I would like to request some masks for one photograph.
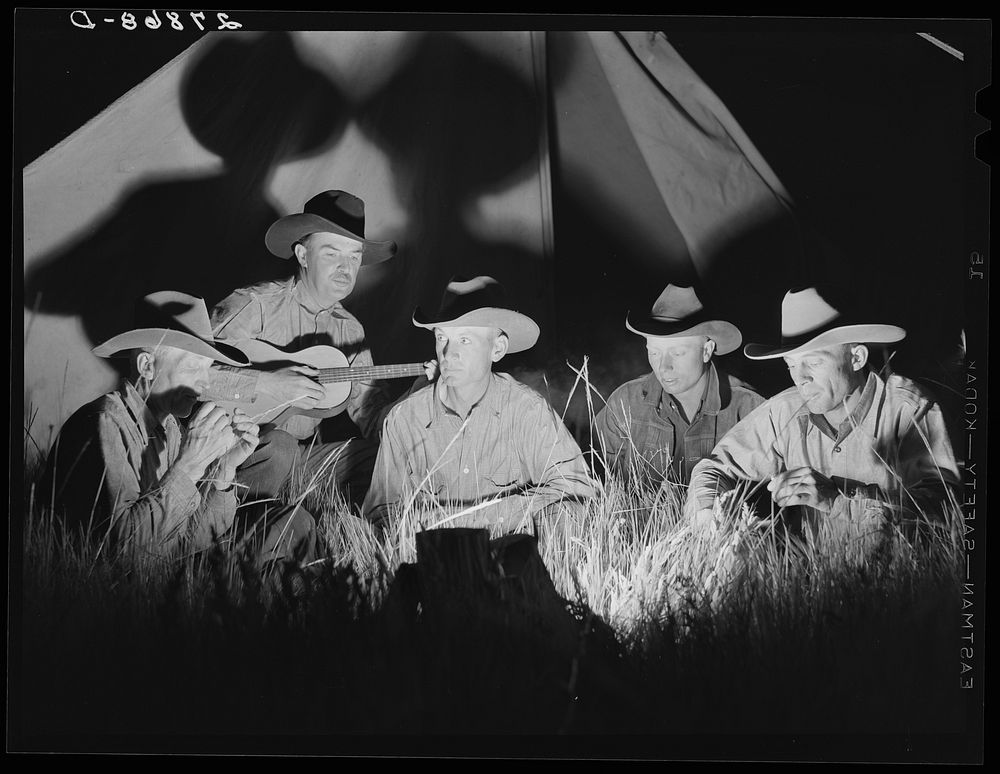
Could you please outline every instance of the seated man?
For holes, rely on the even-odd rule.
[[[353,290],[360,268],[385,261],[395,255],[396,243],[366,240],[363,201],[343,191],[324,191],[306,202],[303,213],[282,217],[269,228],[264,240],[270,252],[281,259],[295,259],[297,274],[287,280],[271,281],[236,290],[212,310],[213,331],[220,340],[235,343],[243,339],[256,339],[293,351],[321,344],[341,350],[353,368],[373,365],[362,324],[340,304]],[[297,415],[262,431],[260,445],[237,472],[237,480],[249,488],[249,497],[274,498],[290,478],[295,465],[309,473],[325,461],[332,460],[331,472],[340,487],[359,502],[369,482],[377,448],[377,433],[392,401],[383,387],[369,378],[352,383],[345,410],[364,438],[321,443],[312,438],[323,418]],[[283,404],[310,410],[325,394],[314,378],[316,370],[301,366],[272,371],[215,367],[207,395],[214,399],[244,405],[251,415],[256,394],[265,393]]]
[[[693,471],[686,510],[699,526],[711,522],[718,498],[742,481],[764,482],[791,531],[814,541],[833,540],[826,545],[841,545],[857,536],[863,553],[889,533],[892,525],[912,526],[921,518],[940,518],[942,503],[961,482],[940,409],[918,384],[896,374],[883,379],[869,367],[869,343],[889,344],[903,339],[906,331],[895,326],[846,320],[812,288],[788,291],[782,305],[781,345],[748,344],[744,354],[753,359],[784,358],[795,386],[770,399],[734,427]]]
[[[434,507],[428,526],[494,527],[508,532],[541,511],[594,496],[595,490],[579,448],[544,397],[505,374],[492,372],[492,365],[509,353],[525,351],[535,344],[540,330],[531,318],[506,308],[501,286],[493,278],[481,276],[471,280],[456,278],[447,286],[438,315],[432,318],[415,309],[413,324],[434,331],[440,375],[436,382],[416,391],[399,403],[388,413],[370,490],[363,506],[367,518],[379,522],[393,507]]]
[[[108,546],[108,550],[133,556],[170,554],[181,545],[193,551],[211,546],[214,536],[228,536],[228,542],[242,542],[244,527],[236,518],[235,470],[258,446],[258,428],[243,413],[230,414],[210,402],[202,404],[183,432],[177,419],[189,417],[207,382],[212,361],[240,367],[248,362],[241,352],[213,340],[204,301],[178,292],[164,291],[148,295],[137,307],[136,320],[139,327],[116,336],[93,349],[99,357],[129,356],[132,374],[116,390],[80,408],[66,421],[49,455],[41,491],[44,502],[51,502],[71,534]],[[315,532],[310,514],[299,508],[270,513],[266,530],[260,530],[259,559],[268,561],[290,557],[296,548],[311,556]]]
[[[665,478],[687,485],[694,463],[705,457],[732,426],[764,401],[760,396],[741,381],[719,370],[712,357],[734,351],[741,343],[741,332],[729,322],[709,318],[692,288],[669,285],[654,303],[651,315],[626,320],[626,328],[644,337],[652,372],[617,387],[594,420],[596,463],[632,480],[658,487]]]

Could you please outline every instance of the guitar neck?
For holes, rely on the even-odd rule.
[[[329,368],[319,369],[317,380],[321,383],[326,383],[399,378],[411,376],[417,376],[426,372],[423,363],[410,363],[393,365],[377,366]]]

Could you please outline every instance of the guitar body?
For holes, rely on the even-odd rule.
[[[305,409],[278,402],[270,396],[258,393],[252,404],[224,401],[216,402],[228,410],[239,408],[249,414],[259,424],[279,425],[293,415],[303,415],[318,418],[325,418],[337,415],[345,409],[353,381],[377,378],[397,378],[416,375],[423,372],[423,364],[409,364],[394,366],[373,366],[352,368],[346,356],[339,350],[331,346],[319,345],[296,351],[288,351],[254,338],[229,342],[245,353],[251,361],[253,369],[270,371],[293,366],[308,366],[321,372],[316,380],[324,390],[324,396],[313,408]]]

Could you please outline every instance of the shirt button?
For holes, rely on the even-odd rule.
[[[835,452],[839,452],[841,451],[841,447],[837,446],[832,450]]]
[[[241,397],[239,393],[235,393],[234,396],[235,399],[240,399],[240,397]]]
[[[469,468],[467,467],[463,469],[463,473],[466,474],[470,473],[469,472]]]

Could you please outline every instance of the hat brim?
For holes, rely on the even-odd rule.
[[[540,331],[539,326],[529,317],[516,311],[495,307],[486,307],[470,311],[456,318],[448,320],[435,319],[425,313],[418,307],[414,310],[412,322],[415,326],[430,329],[437,327],[498,327],[508,336],[508,355],[528,350],[536,344]]]
[[[94,348],[91,352],[100,357],[109,358],[134,349],[168,346],[188,352],[210,358],[214,361],[228,365],[240,367],[250,365],[251,361],[243,352],[236,348],[217,341],[214,346],[205,340],[184,332],[165,328],[145,328],[131,330],[115,336]]]
[[[688,321],[670,322],[650,317],[634,318],[629,314],[626,319],[626,328],[634,333],[645,336],[660,338],[678,338],[705,335],[716,343],[715,354],[724,355],[736,350],[742,342],[742,334],[736,326],[726,321],[716,320],[704,320],[693,325]]]
[[[895,343],[905,338],[907,332],[898,326],[879,324],[841,326],[825,331],[803,343],[776,346],[769,344],[749,343],[744,348],[744,353],[749,359],[763,360],[795,355],[842,344],[862,343],[866,344]]]
[[[370,265],[380,263],[393,257],[396,252],[396,243],[390,240],[386,241],[368,240],[320,216],[310,213],[300,213],[283,217],[271,225],[265,236],[265,245],[272,254],[280,258],[287,259],[292,257],[294,244],[307,235],[318,232],[326,232],[338,234],[361,242],[363,246],[362,265]]]

